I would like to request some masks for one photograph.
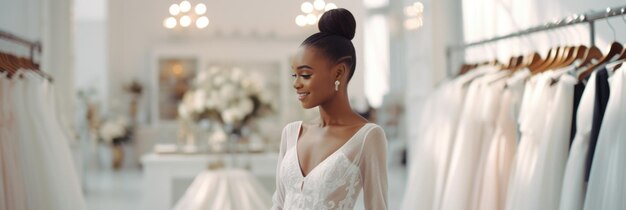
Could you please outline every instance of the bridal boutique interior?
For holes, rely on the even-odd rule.
[[[282,128],[290,122],[316,118],[318,109],[302,110],[292,84],[291,61],[303,39],[318,31],[316,22],[327,9],[346,8],[356,16],[357,28],[353,42],[357,52],[357,69],[348,89],[353,110],[383,128],[387,137],[388,209],[453,209],[550,209],[625,209],[626,178],[626,112],[623,107],[626,49],[626,4],[617,0],[551,0],[547,1],[481,0],[365,0],[357,1],[335,0],[226,1],[210,0],[0,0],[0,210],[36,209],[216,209],[223,210],[270,209],[275,188],[276,167]],[[361,195],[354,209],[365,209]]]

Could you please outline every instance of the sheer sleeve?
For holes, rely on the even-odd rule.
[[[361,155],[360,166],[361,174],[363,185],[364,205],[366,210],[388,210],[388,205],[387,198],[388,193],[387,166],[387,140],[384,131],[381,127],[377,126],[369,131],[365,138]]]
[[[284,198],[285,194],[285,190],[280,178],[280,172],[281,164],[286,152],[287,148],[287,141],[286,134],[289,126],[285,126],[285,127],[282,132],[281,139],[279,154],[279,155],[276,168],[276,190],[273,195],[272,198],[272,208],[269,210],[283,210]]]

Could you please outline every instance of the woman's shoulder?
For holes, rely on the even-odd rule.
[[[302,123],[302,121],[294,121],[289,123],[288,123],[284,126],[282,131],[283,135],[296,134],[297,134]]]

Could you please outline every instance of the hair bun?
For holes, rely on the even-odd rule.
[[[319,32],[332,34],[342,36],[349,40],[353,39],[355,35],[356,23],[355,19],[351,12],[347,10],[342,8],[338,8],[327,11],[323,14],[318,23]]]

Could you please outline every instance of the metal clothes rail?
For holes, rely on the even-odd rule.
[[[30,58],[33,59],[35,50],[36,51],[40,53],[41,53],[42,49],[42,47],[41,43],[37,41],[33,42],[28,40],[12,34],[8,32],[0,30],[0,38],[20,44],[27,46],[30,50]]]
[[[446,49],[447,75],[449,77],[453,76],[452,67],[450,62],[451,60],[452,53],[456,51],[462,51],[469,47],[475,46],[510,38],[515,37],[522,36],[538,32],[550,30],[562,27],[585,23],[589,24],[590,42],[590,46],[595,45],[595,28],[594,23],[599,20],[606,19],[610,17],[624,15],[626,14],[626,5],[618,7],[611,7],[607,8],[603,11],[597,11],[580,14],[575,14],[555,21],[546,23],[542,25],[537,26],[505,35],[470,43],[459,45],[448,46]]]

